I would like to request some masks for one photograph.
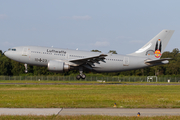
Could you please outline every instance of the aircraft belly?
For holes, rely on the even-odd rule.
[[[93,67],[94,70],[100,72],[109,72],[122,71],[123,69],[123,64],[120,62],[109,62],[105,63],[95,64],[95,67]]]

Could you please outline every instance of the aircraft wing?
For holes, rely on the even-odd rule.
[[[81,64],[88,63],[89,65],[93,65],[93,63],[99,63],[99,61],[101,61],[106,62],[104,60],[106,56],[109,56],[105,54],[101,54],[97,56],[92,56],[83,58],[71,59],[70,58],[69,62],[78,63],[76,64]]]
[[[169,62],[168,60],[171,60],[173,58],[162,58],[164,59],[151,60],[146,60],[145,62],[146,64],[150,64],[150,65],[162,63],[165,64]]]

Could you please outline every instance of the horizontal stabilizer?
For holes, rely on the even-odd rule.
[[[156,64],[160,63],[165,64],[169,63],[168,59],[169,60],[173,59],[171,58],[162,58],[164,59],[151,60],[146,60],[145,63],[150,65],[155,64]]]

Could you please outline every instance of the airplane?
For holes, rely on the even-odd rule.
[[[24,64],[26,73],[28,72],[27,68],[27,64],[32,65],[41,66],[45,66],[47,67],[49,71],[56,72],[61,72],[68,71],[74,69],[78,69],[80,74],[75,77],[78,79],[85,79],[87,75],[83,74],[84,69],[87,69],[91,71],[102,72],[114,72],[125,71],[144,68],[159,65],[165,64],[169,63],[170,58],[166,58],[160,59],[161,56],[170,39],[174,32],[174,30],[170,30],[164,29],[166,30],[163,30],[141,48],[133,53],[125,55],[115,54],[110,53],[106,54],[101,53],[97,52],[82,51],[78,50],[62,49],[49,47],[29,46],[25,46],[15,47],[11,49],[10,49],[4,53],[7,57],[13,60]]]

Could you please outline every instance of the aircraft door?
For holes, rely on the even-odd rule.
[[[28,52],[28,48],[26,46],[24,49],[23,47],[22,56],[27,56]]]
[[[28,52],[29,60],[31,60],[31,52],[30,48],[28,48]]]
[[[66,57],[68,60],[69,56],[66,52]]]
[[[129,66],[129,57],[124,57],[123,64],[123,66]]]

